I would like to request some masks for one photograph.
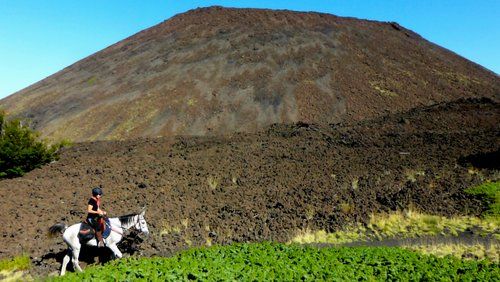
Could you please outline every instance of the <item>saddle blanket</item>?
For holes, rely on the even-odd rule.
[[[87,241],[93,239],[95,236],[95,232],[93,228],[87,223],[86,222],[82,222],[80,228],[80,230],[78,236],[81,242],[82,241]],[[107,238],[110,235],[111,231],[111,227],[110,223],[109,218],[105,218],[105,229],[103,233],[103,238]]]

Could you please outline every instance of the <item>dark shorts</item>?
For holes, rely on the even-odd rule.
[[[99,222],[100,217],[92,217],[94,218],[89,217],[88,216],[87,221],[95,230],[100,231],[100,227]]]

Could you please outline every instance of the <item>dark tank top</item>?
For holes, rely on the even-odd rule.
[[[88,205],[92,205],[92,209],[93,211],[97,211],[99,208],[99,201],[98,201],[94,198],[90,198],[88,202]],[[90,219],[94,219],[98,217],[100,215],[96,214],[88,213],[87,218]]]

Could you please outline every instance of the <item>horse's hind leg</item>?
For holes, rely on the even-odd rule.
[[[62,263],[62,265],[60,273],[61,276],[65,275],[67,264],[68,264],[70,260],[70,255],[71,251],[72,250],[68,249],[65,256],[64,257]]]
[[[81,272],[83,271],[79,264],[78,258],[79,258],[80,249],[80,245],[79,247],[74,247],[72,250],[72,261],[73,265],[76,269],[77,271]]]

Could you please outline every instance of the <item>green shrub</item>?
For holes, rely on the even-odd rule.
[[[375,248],[364,247],[318,248],[308,246],[288,245],[273,243],[255,243],[253,244],[238,244],[227,246],[217,246],[209,248],[192,249],[169,258],[131,258],[114,261],[102,267],[89,267],[82,273],[71,273],[62,278],[53,278],[62,281],[184,281],[188,280],[207,281],[368,281],[497,281],[500,276],[500,269],[497,263],[486,261],[465,261],[450,256],[442,258],[418,253],[398,248],[381,247]]]
[[[39,139],[39,133],[34,131],[27,126],[23,125],[21,120],[15,119],[7,120],[4,112],[0,110],[0,178],[10,178],[20,176],[27,172],[39,167],[56,159],[58,149],[63,146],[63,143],[53,145],[49,145],[44,141]]]
[[[21,255],[23,256],[18,256],[13,258],[9,258],[1,259],[0,262],[0,271],[9,271],[26,270],[30,268],[31,264],[29,256],[25,255]]]
[[[485,216],[490,217],[500,217],[500,181],[495,182],[486,182],[478,186],[473,187],[466,190],[467,193],[481,197],[487,204],[488,208],[484,213]]]

